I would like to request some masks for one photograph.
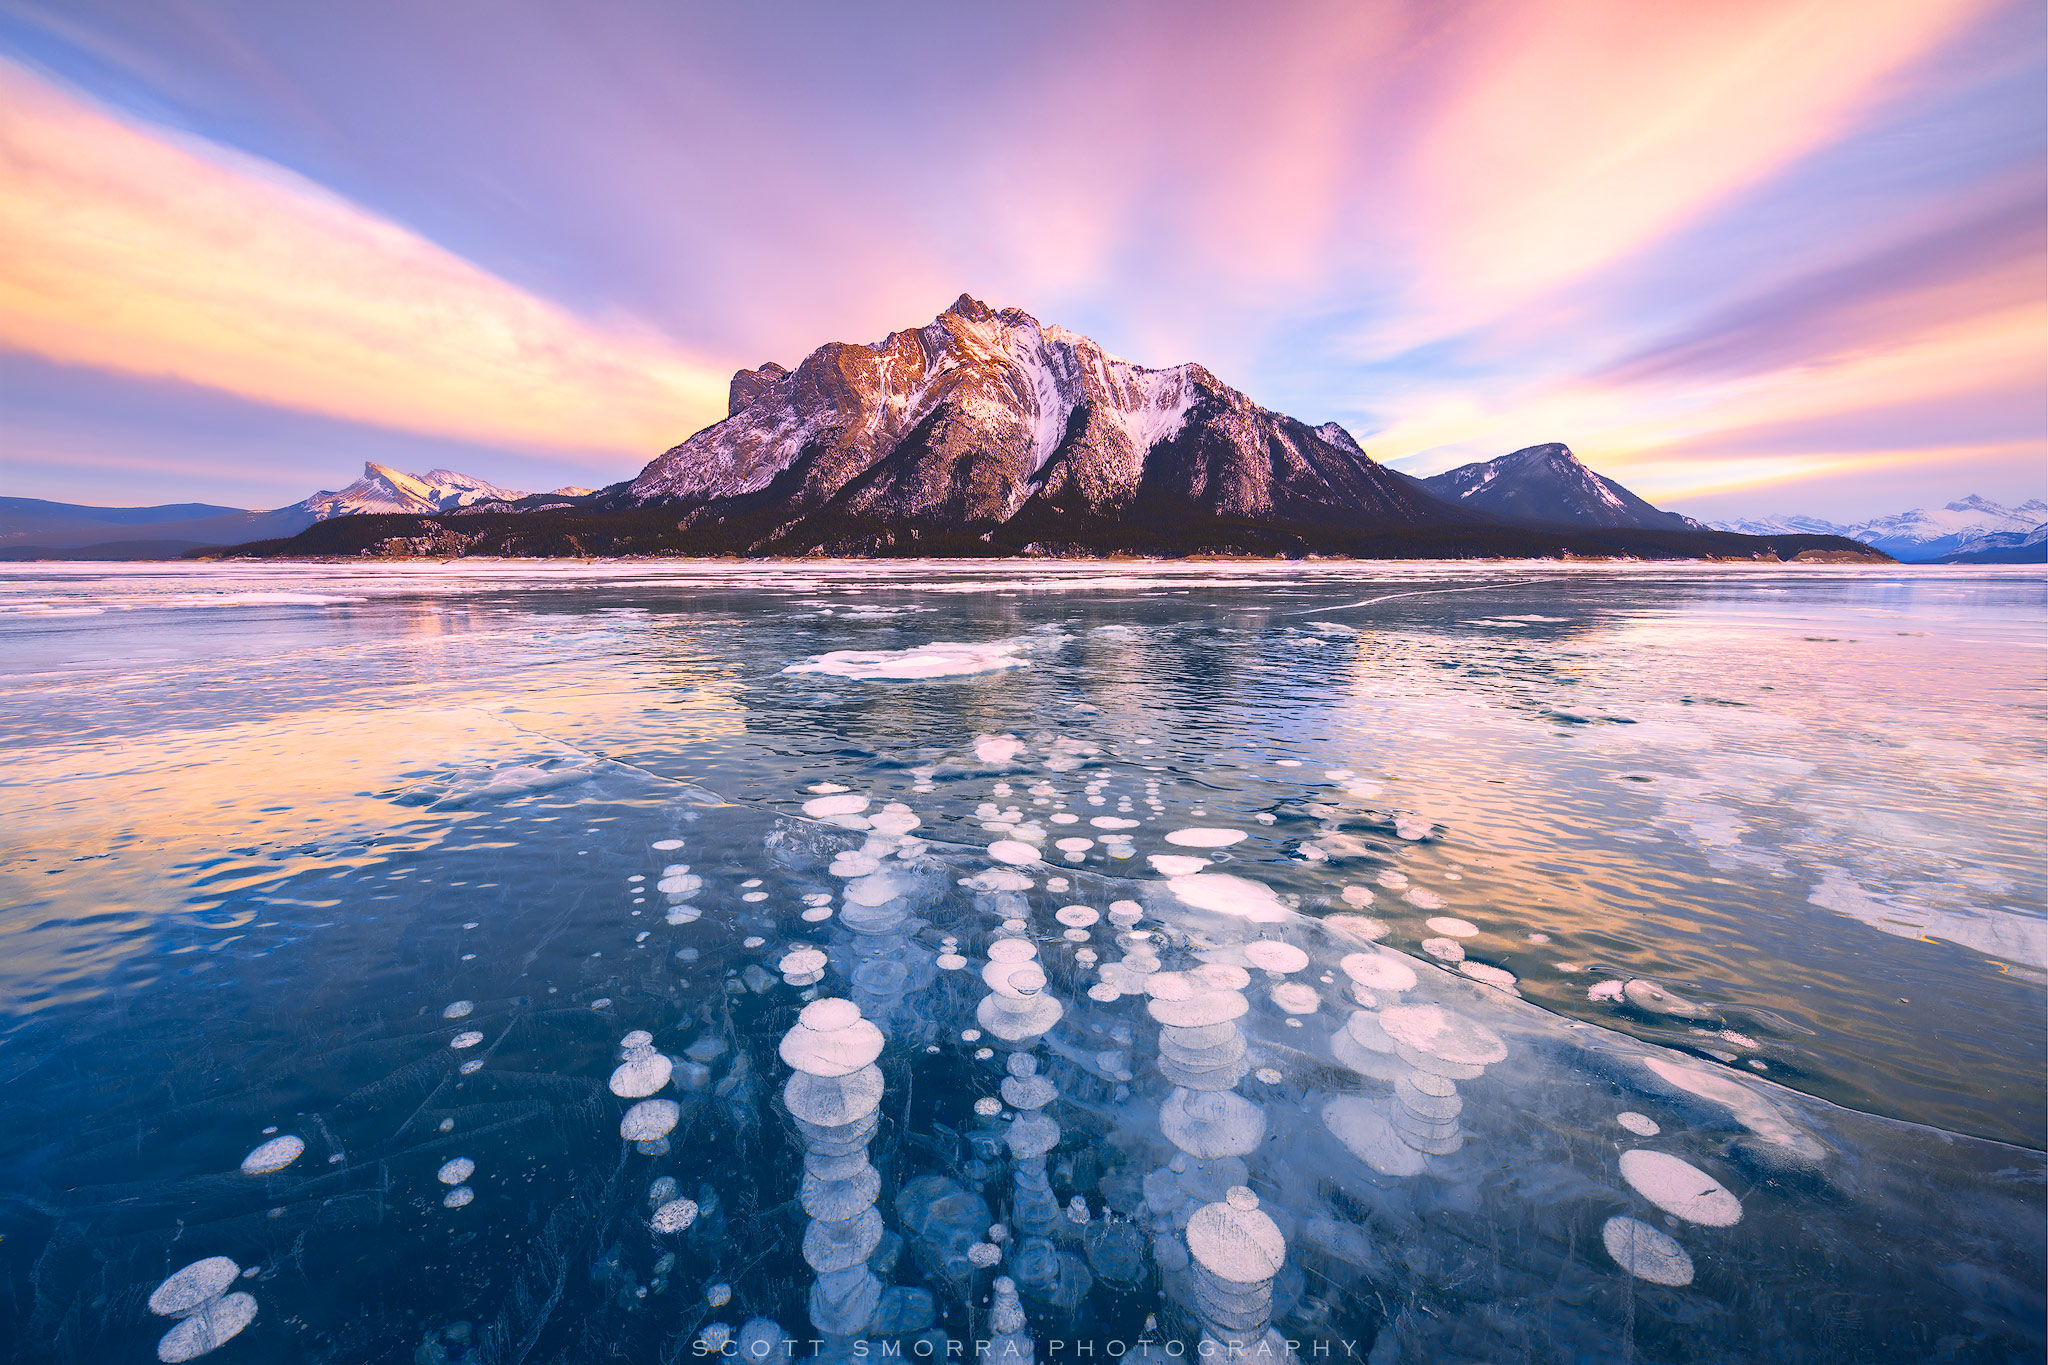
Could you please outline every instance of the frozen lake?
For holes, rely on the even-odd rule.
[[[2048,805],[2047,580],[2039,569],[1013,562],[0,567],[0,1337],[19,1361],[242,1360],[366,1363],[905,1357],[1064,1360],[1296,1350],[1303,1360],[2036,1361],[2043,1355],[2048,952],[2041,813]]]

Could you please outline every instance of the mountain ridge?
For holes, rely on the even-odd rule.
[[[2048,503],[2036,497],[2011,508],[1973,493],[1937,508],[1919,508],[1844,525],[1802,515],[1712,523],[1713,529],[1745,534],[1814,533],[1840,535],[1867,543],[1904,562],[1943,562],[1954,556],[1997,553],[2041,543],[2030,538],[2048,524]],[[1973,562],[2029,562],[1993,559]]]
[[[1623,486],[1585,466],[1566,444],[1553,442],[1523,448],[1488,461],[1472,463],[1417,480],[1424,487],[1445,500],[1525,523],[1673,530],[1706,529],[1690,518],[1658,509]]]

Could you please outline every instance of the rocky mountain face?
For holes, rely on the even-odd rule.
[[[1704,529],[1686,517],[1658,509],[1619,484],[1589,469],[1561,442],[1524,448],[1492,460],[1466,465],[1417,482],[1440,498],[1512,521],[1540,525],[1676,530]]]
[[[932,323],[867,345],[828,343],[790,371],[772,363],[734,375],[727,418],[660,456],[635,479],[600,495],[600,507],[673,507],[681,527],[727,527],[753,551],[862,553],[973,539],[1008,548],[1141,549],[1162,535],[1230,540],[1237,530],[1287,534],[1478,524],[1484,519],[1442,502],[1376,463],[1338,426],[1313,427],[1261,407],[1196,363],[1152,370],[1109,355],[1092,341],[1013,309],[995,311],[965,294]]]
[[[2048,526],[2048,502],[2034,498],[2011,508],[1974,494],[1935,508],[1922,508],[1842,526],[1811,517],[1795,516],[1714,523],[1712,528],[1756,535],[1781,534],[1790,531],[1838,535],[1860,540],[1904,562],[1929,562],[2028,550],[2042,543],[2036,533]],[[1959,562],[2025,562],[2033,556],[2023,554],[2019,559],[1971,558]]]
[[[483,503],[511,504],[530,495],[524,492],[504,489],[480,479],[444,469],[434,469],[423,475],[408,474],[373,462],[365,462],[363,476],[339,491],[321,491],[295,505],[311,514],[315,521],[343,515],[382,514],[431,515]]]

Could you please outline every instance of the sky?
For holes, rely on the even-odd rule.
[[[2048,24],[2038,0],[1724,0],[1687,5],[1577,0],[1352,0],[1348,3],[700,4],[677,0],[350,0],[0,0],[0,494],[115,505],[194,500],[266,508],[349,482],[367,459],[414,471],[444,466],[525,490],[615,482],[722,415],[732,370],[924,324],[962,292],[1069,327],[1147,366],[1198,361],[1269,408],[1350,428],[1374,457],[1420,475],[1555,439],[1658,505],[1710,518],[1801,512],[1845,521],[1979,494],[2010,503],[2048,494]]]

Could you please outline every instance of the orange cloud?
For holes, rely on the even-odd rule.
[[[0,63],[0,165],[8,190],[0,199],[0,345],[59,362],[190,382],[270,404],[412,431],[523,448],[648,455],[723,414],[726,375],[629,322],[593,323],[522,291],[418,236],[273,166],[194,139],[124,122],[15,67]]]

